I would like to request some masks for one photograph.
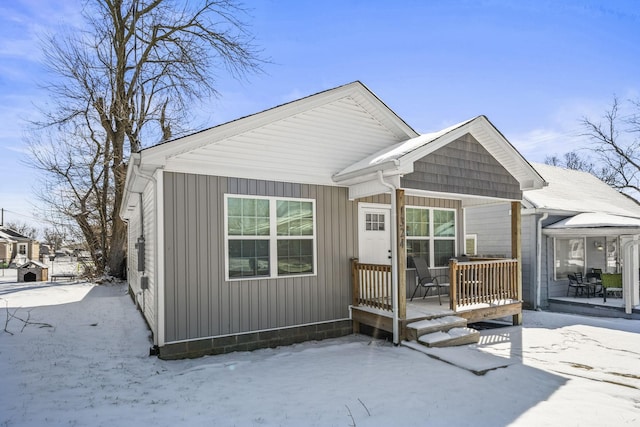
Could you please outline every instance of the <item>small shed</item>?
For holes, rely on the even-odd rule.
[[[17,276],[18,282],[27,282],[44,281],[48,281],[48,266],[40,262],[32,260],[29,261],[21,265],[17,268]]]

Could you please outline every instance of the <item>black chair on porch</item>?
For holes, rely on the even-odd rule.
[[[574,297],[577,297],[579,293],[584,296],[585,288],[587,291],[587,296],[589,296],[589,290],[586,284],[582,281],[582,277],[580,273],[580,281],[575,274],[568,274],[569,284],[567,292],[567,296],[569,296],[571,288],[575,289]]]
[[[416,281],[416,286],[410,299],[412,301],[419,287],[422,287],[426,289],[423,299],[426,297],[431,289],[435,288],[437,292],[439,304],[442,305],[440,287],[449,288],[448,276],[444,275],[440,275],[432,276],[429,269],[426,261],[422,258],[415,258],[411,258],[411,259],[415,267],[417,276]],[[445,278],[445,281],[440,281],[439,278]]]

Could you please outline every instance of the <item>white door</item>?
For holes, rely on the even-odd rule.
[[[390,208],[383,205],[368,205],[361,204],[359,208],[359,262],[369,264],[382,264],[391,265],[390,213]]]

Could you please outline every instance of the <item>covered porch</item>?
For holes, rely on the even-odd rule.
[[[446,309],[455,314],[455,321],[467,322],[511,316],[514,324],[521,324],[522,317],[521,246],[521,202],[523,190],[543,188],[544,180],[483,115],[435,133],[422,135],[399,143],[372,155],[334,175],[334,182],[349,187],[349,199],[357,201],[359,206],[357,259],[352,262],[352,296],[351,314],[355,333],[361,324],[393,332],[395,345],[407,335],[407,325],[431,316],[430,309],[424,312],[407,303],[412,271],[407,269],[408,256],[424,260],[429,268],[448,275],[450,293]],[[465,209],[473,206],[511,202],[511,233],[496,237],[511,242],[510,259],[476,259],[460,263],[454,259],[467,253],[465,234]],[[442,317],[441,308],[437,308],[434,317]]]

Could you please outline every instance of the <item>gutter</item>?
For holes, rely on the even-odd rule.
[[[395,191],[397,189],[394,185],[384,181],[382,171],[378,171],[377,174],[378,182],[382,185],[390,189],[391,193],[391,236],[391,267],[392,289],[393,335],[393,342],[395,346],[399,345],[399,329],[398,325],[399,321],[398,308],[398,288],[397,237],[397,217],[396,213],[397,207]]]
[[[400,163],[398,159],[394,159],[370,166],[343,174],[339,173],[332,176],[333,181],[337,183],[347,181],[351,179],[358,178],[371,173],[380,173],[387,170],[398,170]],[[382,185],[388,186],[383,183]]]

